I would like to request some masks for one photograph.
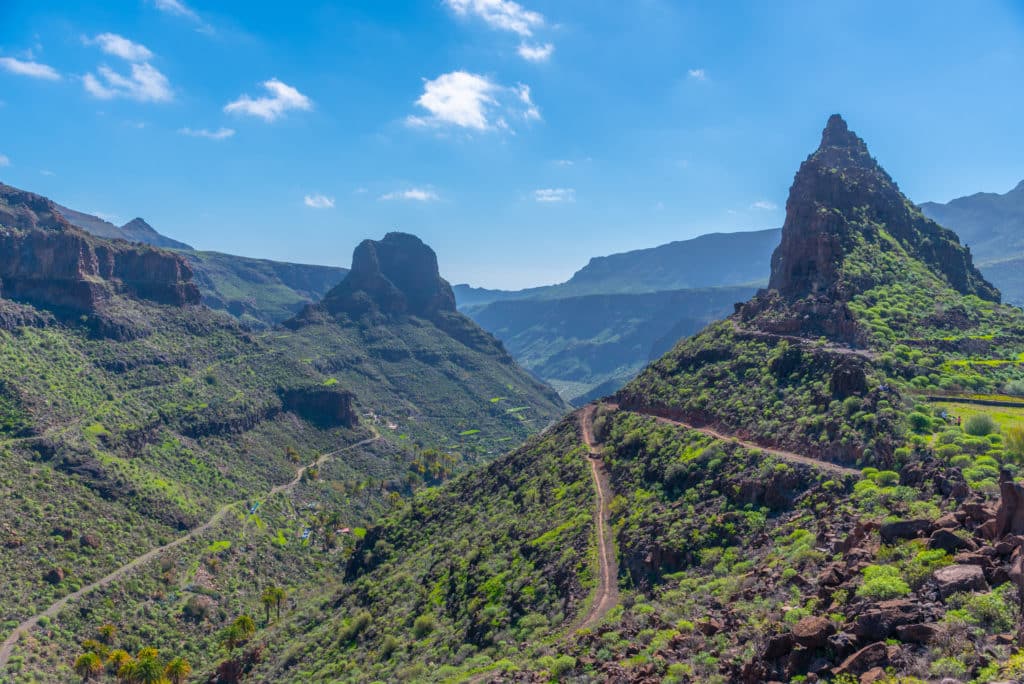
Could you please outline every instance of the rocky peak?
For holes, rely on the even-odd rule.
[[[332,313],[359,315],[369,312],[378,312],[386,315],[407,314],[431,318],[440,312],[455,312],[455,299],[450,285],[440,276],[435,252],[414,235],[397,232],[387,233],[383,240],[364,240],[354,251],[351,271],[343,281],[325,296],[321,306]]]
[[[969,250],[961,245],[956,234],[928,219],[902,194],[894,181],[871,156],[864,141],[851,131],[840,115],[832,115],[824,129],[820,146],[801,166],[791,188],[781,242],[773,256],[769,287],[791,300],[823,296],[844,302],[853,292],[871,283],[841,282],[845,261],[852,250],[866,241],[883,249],[887,240],[882,231],[898,242],[911,258],[917,258],[958,291],[994,301],[999,299],[999,292],[984,279],[974,266]]]

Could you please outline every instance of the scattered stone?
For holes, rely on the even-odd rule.
[[[698,622],[696,626],[700,632],[706,636],[712,636],[718,633],[724,629],[724,625],[721,620],[714,618],[708,618],[708,619]]]
[[[942,516],[933,522],[933,527],[937,529],[952,529],[957,528],[961,525],[961,521],[957,520],[956,515],[949,513]]]
[[[95,549],[100,547],[100,541],[98,537],[92,534],[82,534],[79,540],[80,545],[85,548],[91,548]]]
[[[860,684],[873,684],[877,682],[883,681],[888,678],[886,671],[880,667],[874,667],[860,676],[859,680]]]
[[[835,628],[829,619],[819,616],[809,616],[802,619],[793,626],[792,633],[797,643],[809,649],[824,647],[828,641],[828,637],[835,633]]]
[[[982,568],[975,565],[951,565],[936,570],[933,574],[943,601],[954,593],[977,591],[986,591],[988,587]]]

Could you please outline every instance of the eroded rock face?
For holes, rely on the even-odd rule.
[[[78,313],[93,313],[110,294],[116,293],[164,304],[179,306],[200,303],[199,289],[192,281],[192,269],[181,257],[148,247],[107,241],[90,236],[68,223],[49,199],[0,184],[0,296],[44,307]]]
[[[353,405],[354,395],[350,392],[334,388],[323,387],[321,388],[297,388],[282,391],[282,400],[285,410],[293,412],[315,425],[325,428],[354,425],[356,421],[355,411]]]
[[[440,312],[455,312],[455,298],[450,285],[440,277],[436,254],[418,238],[410,234],[393,232],[380,241],[365,240],[355,249],[351,270],[343,282],[325,296],[322,305],[330,313],[355,315],[376,312],[386,315],[408,314],[431,319]]]

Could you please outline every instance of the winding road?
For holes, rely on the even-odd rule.
[[[153,549],[137,557],[98,580],[56,601],[43,611],[25,620],[16,627],[0,646],[0,669],[6,665],[19,639],[39,623],[43,617],[54,618],[71,602],[94,591],[110,584],[165,552],[180,546],[204,533],[223,519],[231,509],[245,502],[235,501],[222,506],[206,522],[170,543]],[[379,434],[338,450],[323,454],[315,461],[299,468],[293,480],[270,489],[267,498],[290,491],[298,484],[309,467],[319,466],[328,460],[350,450],[368,445],[380,439]]]
[[[578,415],[583,439],[589,451],[588,458],[597,497],[597,504],[595,510],[595,521],[598,546],[599,573],[596,594],[587,613],[574,631],[590,628],[597,624],[618,601],[617,556],[609,528],[611,493],[599,446],[596,442],[593,433],[593,419],[598,407],[595,403],[582,409]]]
[[[642,411],[631,411],[652,418],[661,423],[672,425],[699,432],[715,439],[734,442],[750,450],[758,450],[788,462],[805,465],[847,476],[862,477],[861,471],[830,462],[779,449],[768,447],[714,430],[706,427],[699,427],[677,420]]]

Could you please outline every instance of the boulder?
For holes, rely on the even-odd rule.
[[[795,639],[791,633],[775,635],[770,637],[765,647],[764,656],[764,660],[775,660],[790,653],[795,645]]]
[[[881,540],[887,544],[891,544],[899,540],[915,538],[928,535],[932,528],[932,523],[924,519],[912,519],[889,522],[882,524],[880,528]]]
[[[988,587],[982,568],[975,565],[951,565],[936,570],[933,574],[941,596],[944,600],[953,594],[961,592],[986,591]]]
[[[895,635],[900,626],[928,621],[932,619],[931,611],[920,603],[905,599],[894,599],[876,603],[861,611],[853,625],[852,632],[863,641],[882,641]]]
[[[50,570],[43,575],[43,580],[52,585],[60,584],[65,578],[66,574],[62,568],[57,567]]]
[[[832,670],[834,675],[848,674],[861,675],[878,666],[883,668],[889,664],[889,650],[884,642],[875,642],[859,650],[848,657],[837,667]]]
[[[929,643],[938,634],[938,629],[935,624],[921,623],[916,624],[898,626],[896,632],[898,640],[904,642],[925,645]]]
[[[100,539],[95,535],[87,533],[82,535],[79,540],[80,546],[84,548],[90,548],[95,549],[100,547]]]
[[[1019,535],[1024,533],[1024,485],[1013,481],[1011,477],[1004,471],[1000,478],[1000,502],[995,517],[995,539],[1007,534]]]
[[[952,554],[958,551],[965,550],[974,551],[977,547],[974,543],[969,540],[958,536],[948,529],[941,529],[935,531],[928,540],[928,549],[940,549]]]
[[[809,649],[819,648],[826,645],[830,636],[836,632],[835,627],[827,618],[819,616],[809,616],[802,619],[793,626],[792,633],[797,643]]]

